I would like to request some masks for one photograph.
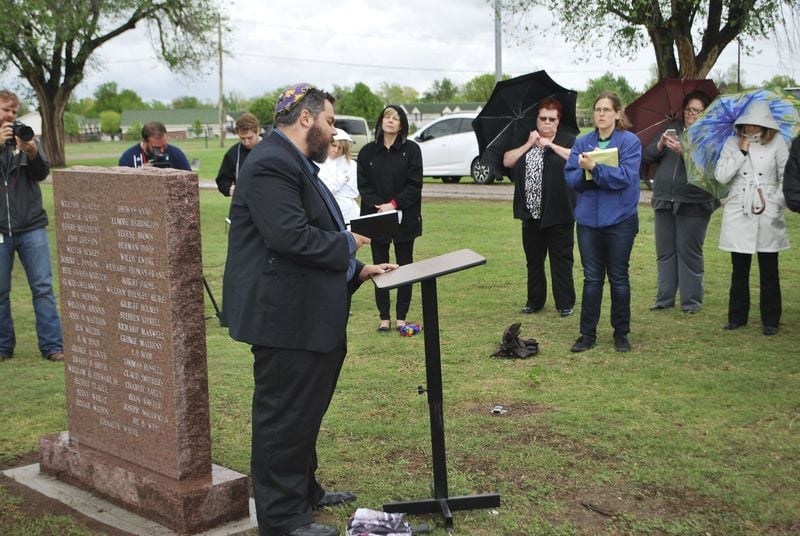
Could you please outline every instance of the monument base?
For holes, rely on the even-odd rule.
[[[93,493],[172,529],[180,534],[192,534],[205,531],[219,524],[249,516],[249,489],[247,476],[217,465],[212,465],[211,472],[207,477],[178,481],[89,447],[70,442],[68,431],[40,438],[40,467],[42,472]]]

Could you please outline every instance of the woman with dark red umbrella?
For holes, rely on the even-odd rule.
[[[685,165],[682,156],[683,150],[678,136],[695,121],[712,100],[702,91],[692,91],[683,98],[682,120],[677,119],[665,125],[654,139],[643,150],[642,158],[644,163],[657,165],[651,202],[654,210],[654,219],[658,280],[658,287],[655,303],[649,309],[656,311],[671,308],[675,305],[676,292],[680,294],[680,304],[683,312],[694,313],[699,311],[703,302],[704,286],[704,269],[703,246],[710,217],[717,205],[714,197],[709,193],[695,186],[688,184]]]

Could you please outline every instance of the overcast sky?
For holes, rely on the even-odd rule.
[[[493,8],[487,0],[405,0],[401,2],[362,0],[275,2],[260,0],[233,0],[225,3],[234,29],[224,44],[232,54],[224,59],[224,93],[234,92],[249,98],[304,80],[330,90],[334,84],[350,86],[361,80],[376,91],[383,81],[411,86],[423,93],[436,80],[446,77],[458,84],[495,69]],[[112,80],[122,89],[133,89],[146,101],[157,100],[167,102],[181,95],[192,95],[210,102],[216,102],[219,84],[216,64],[205,66],[209,74],[192,81],[175,75],[156,61],[145,31],[138,29],[112,40],[98,52],[96,65],[76,91],[79,97],[91,96],[98,85]],[[635,60],[613,57],[605,61],[579,61],[592,55],[565,41],[554,29],[520,43],[521,32],[503,31],[503,72],[514,76],[545,68],[560,85],[581,91],[589,79],[598,77],[608,70],[625,77],[639,91],[651,77],[650,70],[655,61],[651,46],[641,51]],[[770,42],[750,43],[761,51],[756,57],[742,57],[743,79],[749,83],[759,83],[777,74],[794,74],[781,61]],[[728,46],[713,71],[723,71],[736,62],[736,46]],[[550,15],[543,9],[535,18],[543,27],[549,27]]]

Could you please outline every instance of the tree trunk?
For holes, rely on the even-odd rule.
[[[44,89],[41,93],[37,91],[42,122],[42,141],[45,153],[49,160],[51,167],[65,167],[64,132],[63,116],[70,94],[62,90],[52,91]]]
[[[668,78],[674,78],[678,76],[678,67],[675,56],[673,46],[673,41],[669,32],[659,28],[648,28],[648,33],[651,39],[655,53],[659,79]]]

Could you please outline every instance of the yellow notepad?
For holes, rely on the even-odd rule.
[[[596,164],[601,164],[615,167],[619,167],[619,159],[618,148],[614,147],[613,148],[603,149],[596,149],[585,154],[594,160]],[[592,180],[592,174],[590,170],[585,170],[585,180]]]

